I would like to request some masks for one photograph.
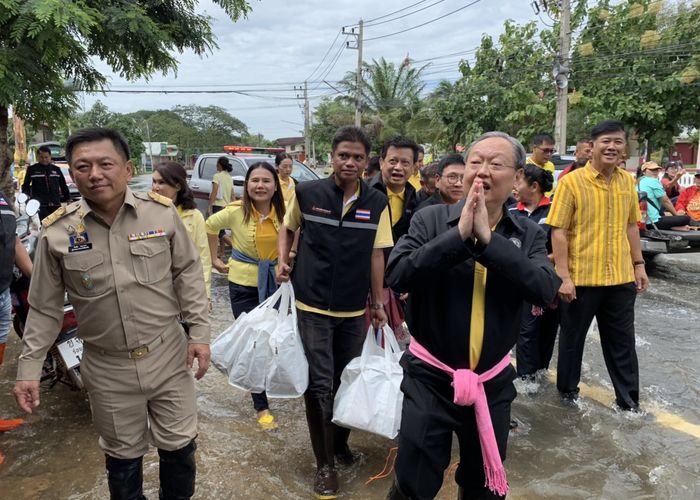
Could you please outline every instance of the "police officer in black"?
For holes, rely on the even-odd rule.
[[[41,146],[38,150],[38,163],[29,166],[23,184],[21,188],[24,193],[40,202],[39,216],[42,220],[60,207],[62,202],[66,202],[70,201],[70,193],[63,175],[61,171],[56,165],[52,164],[51,151],[49,147],[45,146]]]

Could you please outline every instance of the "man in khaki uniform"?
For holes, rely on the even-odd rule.
[[[190,369],[196,357],[198,361],[197,380],[203,376],[209,365],[208,303],[199,256],[170,200],[153,193],[133,193],[127,185],[133,171],[127,144],[116,130],[97,128],[79,131],[68,139],[66,151],[73,179],[84,198],[44,219],[29,296],[31,308],[27,322],[14,393],[20,407],[30,413],[39,405],[39,380],[43,359],[62,327],[64,288],[75,309],[84,349],[81,370],[89,395],[94,421],[105,455],[111,499],[141,499],[142,495],[142,458],[151,442],[159,448],[161,499],[190,498],[194,492],[197,415],[194,382]],[[180,314],[190,328],[187,337],[177,319]]]

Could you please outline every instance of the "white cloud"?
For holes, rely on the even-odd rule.
[[[150,81],[128,82],[111,72],[106,64],[98,62],[97,67],[108,76],[113,89],[139,88],[152,90],[171,89],[191,90],[226,89],[256,90],[260,98],[230,94],[124,94],[84,95],[84,107],[89,108],[98,98],[114,112],[131,112],[141,109],[167,109],[178,104],[219,105],[246,123],[251,132],[259,132],[271,139],[299,134],[302,127],[290,124],[303,122],[301,104],[292,85],[300,83],[314,71],[342,26],[355,23],[361,18],[372,19],[416,3],[408,0],[387,0],[380,2],[365,0],[301,0],[294,2],[278,0],[250,0],[253,10],[246,19],[233,23],[218,6],[209,1],[200,2],[199,9],[214,18],[213,27],[219,48],[207,57],[201,58],[191,53],[178,54],[179,67],[177,75],[154,75]],[[521,0],[483,0],[473,6],[420,28],[390,37],[368,41],[363,49],[365,61],[382,58],[399,63],[407,54],[415,61],[475,48],[484,33],[496,38],[503,31],[503,22],[510,17],[519,23],[536,19],[528,2]],[[396,21],[365,28],[365,39],[399,31],[436,18],[467,4],[469,0],[446,0],[418,13]],[[357,51],[345,49],[339,52],[334,48],[313,78],[323,75],[334,55],[341,53],[336,64],[324,79],[332,83],[356,67]],[[435,61],[436,67],[427,70],[430,87],[442,78],[455,78],[457,56]],[[333,92],[326,84],[310,83],[310,95],[315,97]],[[426,2],[403,13],[435,2]]]

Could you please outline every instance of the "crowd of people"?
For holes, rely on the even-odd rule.
[[[585,337],[593,318],[597,318],[604,357],[620,409],[634,411],[639,409],[639,386],[634,327],[634,298],[648,287],[637,224],[642,219],[636,189],[658,188],[658,169],[647,163],[640,183],[618,166],[628,145],[625,124],[607,119],[576,146],[576,160],[554,183],[551,134],[536,135],[530,158],[519,141],[502,132],[489,132],[476,139],[463,155],[451,154],[423,167],[424,149],[407,137],[392,137],[379,147],[379,157],[371,158],[372,144],[360,127],[339,128],[331,144],[331,176],[298,184],[291,178],[292,158],[282,152],[273,163],[257,162],[247,169],[241,199],[236,199],[226,155],[218,160],[206,217],[196,209],[183,165],[169,161],[155,167],[151,193],[135,193],[127,186],[133,170],[127,143],[117,131],[100,128],[80,130],[67,139],[66,156],[82,200],[53,210],[43,221],[28,299],[32,307],[26,324],[14,393],[20,408],[31,414],[40,403],[39,378],[42,362],[62,322],[64,291],[74,306],[84,347],[81,367],[106,465],[112,499],[142,499],[142,461],[150,441],[159,449],[161,499],[190,498],[195,490],[197,418],[194,380],[207,373],[209,357],[212,268],[227,275],[231,310],[235,318],[252,310],[288,280],[294,286],[299,332],[309,366],[309,386],[303,397],[311,447],[318,468],[310,485],[317,498],[335,498],[340,490],[337,465],[352,466],[360,457],[349,445],[350,430],[332,423],[333,405],[344,367],[361,352],[369,322],[376,328],[407,324],[411,339],[402,358],[404,399],[394,481],[387,499],[427,499],[436,497],[450,461],[453,433],[458,437],[460,460],[455,475],[461,498],[505,498],[508,487],[504,466],[517,376],[529,381],[549,367],[558,333],[557,388],[565,405],[577,401]],[[670,212],[700,215],[700,174],[695,186],[680,192],[674,211],[666,194],[661,199]],[[265,392],[251,395],[257,422],[265,430],[278,426]],[[80,225],[88,242],[77,248],[69,237]],[[671,171],[667,189],[677,188],[677,172]],[[515,348],[517,368],[511,364],[511,349]]]

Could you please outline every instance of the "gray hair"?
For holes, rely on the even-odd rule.
[[[513,151],[513,156],[515,163],[515,170],[524,168],[526,161],[526,151],[522,144],[518,140],[504,132],[498,131],[492,131],[483,134],[470,144],[465,155],[465,159],[468,157],[473,147],[477,144],[487,139],[494,138],[499,138],[507,140],[512,145]]]

